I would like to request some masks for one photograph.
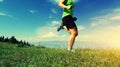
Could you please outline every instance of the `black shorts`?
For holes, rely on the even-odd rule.
[[[67,16],[62,19],[63,25],[64,26],[66,26],[68,30],[73,28],[76,27],[77,28],[72,16],[70,15]]]

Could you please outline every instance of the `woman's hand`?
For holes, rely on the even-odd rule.
[[[64,5],[64,1],[66,0],[60,0],[58,5],[62,8],[65,9],[71,9],[73,5],[67,5],[69,6]]]
[[[66,6],[66,9],[71,9],[72,7],[72,5],[68,5],[70,6]]]

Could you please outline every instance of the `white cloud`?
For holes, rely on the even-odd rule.
[[[120,20],[120,16],[116,16],[118,15],[112,17],[109,19],[114,20]]]
[[[97,23],[93,23],[92,21],[91,25],[92,27],[96,27],[97,25]]]
[[[35,32],[35,36],[31,37],[20,37],[20,39],[28,40],[29,42],[33,42],[46,41],[53,41],[57,39],[55,38],[59,38],[59,36],[56,30],[57,29],[53,27],[48,25],[49,26],[45,25],[47,26],[39,27]]]
[[[52,0],[57,3],[61,0]]]
[[[49,19],[53,18],[53,16],[51,13],[48,18],[51,18]]]
[[[40,41],[57,41],[55,40],[59,41],[57,40],[61,41],[59,40],[65,40],[66,39],[66,35],[60,34],[56,31],[56,28],[52,27],[44,26],[43,28],[39,28],[37,31],[37,35],[36,38]]]
[[[120,12],[120,8],[118,8],[116,9],[112,10],[115,12]]]
[[[7,16],[7,14],[6,13],[0,12],[0,16]]]
[[[119,45],[120,43],[119,39],[120,41],[120,30],[119,32],[120,28],[120,25],[112,26],[113,25],[109,26],[108,26],[98,30],[97,28],[97,30],[93,30],[93,31],[85,34],[81,34],[78,38],[79,38],[79,40],[89,41],[98,42],[102,42],[107,43],[113,45]]]
[[[60,34],[60,32],[57,32],[57,28],[56,24],[57,26],[59,22],[57,21],[52,21],[51,24],[49,24],[45,26],[38,28],[36,32],[37,35],[35,36],[39,39],[37,40],[47,41],[45,40],[49,41],[60,40],[67,39],[65,37],[67,36],[63,34]]]
[[[48,18],[52,19],[50,18],[56,18],[53,16],[57,14],[57,9],[52,8],[51,11],[51,13],[50,13]]]
[[[118,25],[114,26],[109,26],[99,30],[95,30],[93,34],[95,35],[91,35],[95,38],[95,37],[99,38],[96,40],[106,41],[110,42],[117,41],[119,37],[120,40],[120,34],[119,36],[120,33],[119,28],[120,30],[120,26],[116,26]]]
[[[58,12],[53,8],[51,9],[52,13],[56,14]]]
[[[115,9],[111,11],[106,14],[99,16],[91,18],[92,22],[91,21],[91,26],[94,27],[105,25],[109,25],[108,24],[120,22],[120,9]]]
[[[60,21],[54,21],[56,20],[52,21],[53,22],[49,25],[54,26],[58,26],[60,23]]]
[[[50,2],[54,4],[58,4],[60,0],[49,0]]]
[[[120,48],[120,22],[119,24],[120,20],[120,9],[115,9],[111,11],[106,14],[99,16],[94,17],[90,20],[92,20],[91,23],[91,30],[90,28],[87,32],[85,31],[84,33],[80,33],[80,37],[79,35],[77,40],[90,41],[95,42],[102,43],[102,42],[110,45],[111,46],[119,46]]]
[[[0,12],[0,16],[4,16],[8,17],[13,18],[13,16],[3,12]]]
[[[51,24],[48,24],[42,27],[40,27],[37,29],[36,29],[35,33],[36,35],[32,37],[18,37],[21,39],[28,40],[29,42],[33,42],[46,41],[59,41],[68,40],[67,37],[67,35],[63,33],[67,33],[63,31],[57,32],[57,26],[55,25],[58,25],[59,21],[54,21],[56,20],[52,21],[51,20]],[[62,32],[62,33],[61,34],[61,32]]]
[[[50,32],[52,32],[56,33],[56,28],[49,25],[47,26],[48,25],[41,27],[37,29],[36,34],[37,32],[37,35],[42,35],[42,36],[46,34]],[[40,36],[40,37],[41,37],[41,36]]]
[[[92,27],[96,27],[100,25],[104,25],[108,23],[108,20],[102,19],[100,20],[98,20],[91,23],[91,24]]]
[[[80,25],[81,26],[77,26],[79,31],[84,30],[85,30],[85,27]]]
[[[3,2],[5,0],[0,0],[0,2]]]
[[[73,0],[73,2],[78,2],[80,0]]]
[[[61,35],[62,38],[66,38],[68,36],[66,35]]]
[[[27,10],[32,14],[34,14],[38,12],[37,10]]]
[[[53,32],[48,32],[48,33],[43,35],[42,38],[49,38],[58,37],[56,36],[58,35]]]

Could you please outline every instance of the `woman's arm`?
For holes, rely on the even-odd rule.
[[[68,6],[64,5],[64,1],[66,0],[60,0],[58,5],[62,8],[65,9],[66,8],[67,9],[71,9],[72,5],[71,5]]]

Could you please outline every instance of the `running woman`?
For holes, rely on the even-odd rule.
[[[74,21],[76,21],[76,17],[75,19],[73,15],[73,11],[74,5],[73,0],[60,0],[58,5],[62,8],[64,9],[62,16],[62,22],[64,23],[61,24],[66,31],[70,34],[70,37],[68,43],[68,51],[73,51],[72,48],[73,50],[73,45],[76,37],[78,34],[77,26],[76,25]],[[61,26],[61,28],[62,28],[62,27]]]

